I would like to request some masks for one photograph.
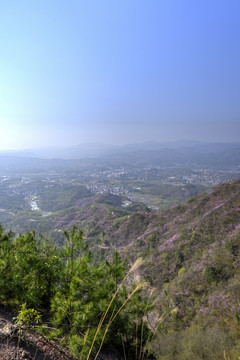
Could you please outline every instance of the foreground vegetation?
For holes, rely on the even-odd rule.
[[[140,354],[151,334],[142,316],[151,308],[148,302],[142,300],[140,294],[143,284],[126,288],[126,280],[137,264],[126,274],[126,261],[121,261],[120,257],[116,252],[111,262],[93,263],[91,254],[83,244],[83,235],[81,230],[74,226],[70,231],[65,231],[66,242],[64,246],[60,249],[51,245],[48,240],[36,237],[34,232],[14,237],[11,232],[6,233],[0,228],[0,302],[6,306],[20,310],[16,322],[20,326],[36,322],[44,318],[44,323],[41,327],[37,326],[38,330],[50,337],[60,340],[61,344],[69,348],[72,354],[82,359],[94,358],[102,346],[110,343],[127,355],[129,359],[136,352]]]

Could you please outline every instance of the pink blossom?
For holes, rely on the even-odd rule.
[[[235,233],[240,229],[240,224],[236,225],[238,226],[235,226],[234,230],[230,233],[230,237],[231,236]]]
[[[159,229],[155,227],[154,229],[151,229],[147,231],[137,238],[137,240],[142,240],[145,236],[149,235],[155,231],[156,231]]]
[[[225,204],[223,203],[221,203],[215,207],[214,208],[213,210],[215,210],[219,208]]]
[[[159,248],[159,251],[162,251],[167,248],[173,248],[174,246],[173,242],[180,236],[177,234],[176,234],[174,235],[163,243]]]

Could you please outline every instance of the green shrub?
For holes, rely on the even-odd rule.
[[[221,267],[217,266],[218,267],[210,266],[208,267],[206,267],[203,272],[204,276],[204,277],[208,283],[217,282],[221,279],[223,278],[223,272]]]

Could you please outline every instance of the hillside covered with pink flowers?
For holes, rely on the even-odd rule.
[[[145,278],[157,289],[155,299],[160,317],[156,339],[153,346],[159,359],[236,359],[240,352],[240,181],[219,185],[208,194],[199,195],[161,214],[141,213],[133,216],[120,225],[118,230],[113,231],[113,239],[117,239],[120,232],[124,239],[131,239],[122,251],[127,255],[136,256],[143,256],[145,262],[140,274]],[[137,235],[136,228],[138,223],[142,225],[142,230]],[[130,237],[129,232],[135,234]]]

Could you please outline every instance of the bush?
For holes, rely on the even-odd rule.
[[[210,266],[208,267],[206,267],[203,272],[205,280],[209,283],[216,282],[223,278],[223,272],[221,267],[217,266],[218,267]]]

